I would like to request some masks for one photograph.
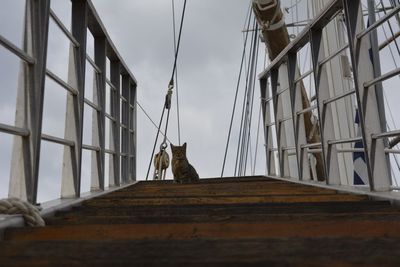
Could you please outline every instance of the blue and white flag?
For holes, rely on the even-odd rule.
[[[368,175],[364,152],[353,152],[354,177],[353,181],[354,185],[368,185]],[[355,124],[357,124],[358,125],[357,130],[357,136],[361,136],[361,129],[360,120],[358,112],[358,109],[356,109]],[[362,141],[358,141],[356,142],[355,143],[354,148],[365,148],[363,147],[363,143]]]

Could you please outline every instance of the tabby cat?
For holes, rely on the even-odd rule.
[[[185,143],[181,146],[175,146],[171,144],[172,156],[172,172],[174,176],[174,181],[178,183],[180,183],[195,182],[199,180],[199,176],[195,169],[194,168],[188,161],[188,160],[186,156],[186,150],[187,144]]]

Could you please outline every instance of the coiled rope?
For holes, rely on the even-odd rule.
[[[25,201],[15,198],[10,198],[6,199],[0,199],[0,214],[12,215],[16,215],[18,214],[22,215],[25,221],[25,224],[31,227],[42,227],[46,225],[43,219],[40,214],[40,209],[37,207]]]

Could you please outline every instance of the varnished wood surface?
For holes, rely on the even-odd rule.
[[[57,213],[55,217],[47,219],[48,226],[41,228],[24,228],[8,229],[5,233],[5,241],[0,242],[0,266],[378,266],[400,266],[400,209],[385,201],[369,200],[366,196],[345,194],[330,190],[268,179],[264,177],[207,179],[194,184],[175,184],[170,181],[140,182],[135,185],[101,197],[87,201],[71,210]]]
[[[187,266],[206,267],[229,266],[333,266],[360,266],[364,267],[381,266],[400,267],[400,258],[397,253],[400,249],[400,244],[397,239],[384,237],[380,238],[307,238],[277,239],[218,240],[203,239],[199,240],[163,240],[119,241],[105,240],[101,242],[95,241],[12,241],[0,243],[0,252],[1,266],[26,267],[58,266],[62,267],[81,266],[160,266],[164,267]]]

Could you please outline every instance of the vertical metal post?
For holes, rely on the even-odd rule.
[[[105,36],[95,36],[95,50],[94,48],[95,57],[94,61],[101,72],[97,74],[97,92],[98,100],[97,104],[100,110],[97,113],[97,124],[98,146],[100,147],[100,151],[97,151],[96,154],[97,165],[98,181],[92,181],[92,189],[96,190],[97,189],[104,190],[105,184],[104,164],[105,162],[105,110],[106,76],[106,63],[107,41]],[[92,156],[92,160],[94,159]]]
[[[284,128],[282,131],[282,127],[280,121],[283,117],[283,113],[279,98],[278,91],[278,87],[279,73],[280,73],[279,69],[271,69],[271,87],[273,100],[274,110],[274,114],[276,133],[277,140],[278,156],[279,169],[281,178],[285,176],[288,172],[287,160],[284,160],[284,155],[283,146],[285,146],[284,141],[286,141],[282,137],[284,133]]]
[[[121,170],[122,180],[125,184],[129,182],[129,99],[130,81],[130,77],[124,74],[122,77],[122,95],[123,99],[122,104],[121,125],[122,123],[121,134]]]
[[[129,105],[130,124],[129,130],[129,134],[130,138],[129,143],[130,147],[129,154],[129,158],[130,164],[129,162],[130,170],[130,181],[135,181],[136,179],[136,126],[137,122],[136,105],[136,85],[131,82],[130,94]]]
[[[288,53],[288,76],[290,92],[291,104],[292,115],[293,121],[294,135],[296,151],[297,164],[298,168],[298,177],[300,181],[304,179],[309,180],[311,176],[310,175],[310,169],[307,150],[301,149],[301,145],[307,144],[303,115],[297,116],[297,112],[303,109],[302,101],[300,91],[301,89],[297,82],[295,84],[295,79],[300,75],[299,70],[297,66],[297,53]]]
[[[370,189],[378,191],[386,191],[390,190],[391,181],[390,176],[390,172],[388,168],[387,158],[385,153],[383,140],[377,140],[372,147],[372,134],[382,132],[377,99],[376,98],[375,87],[368,88],[364,87],[364,83],[373,79],[373,68],[369,57],[370,41],[366,36],[360,39],[356,36],[364,28],[361,5],[361,0],[343,0],[345,12],[350,52],[352,66],[359,114],[365,155],[365,159],[367,166],[370,183]]]
[[[61,198],[72,197],[80,197],[81,179],[82,140],[83,132],[83,122],[85,78],[86,52],[87,26],[87,15],[88,9],[87,2],[83,0],[74,0],[72,3],[72,34],[79,44],[79,47],[75,47],[71,43],[70,48],[68,78],[68,84],[79,91],[78,95],[67,94],[67,98],[65,139],[73,141],[75,145],[74,147],[64,146],[61,193]]]
[[[320,65],[320,61],[325,57],[322,40],[322,28],[315,28],[310,31],[311,54],[314,72],[315,87],[317,98],[319,121],[321,135],[321,139],[324,162],[326,181],[327,184],[336,185],[340,185],[340,176],[337,153],[336,147],[328,144],[329,140],[335,140],[333,116],[331,105],[325,105],[324,101],[330,98],[328,83],[328,77],[326,67]]]
[[[35,58],[35,63],[31,65],[21,61],[18,85],[17,102],[17,112],[15,120],[15,125],[19,127],[28,129],[30,133],[27,137],[14,136],[11,166],[11,174],[9,190],[9,196],[23,199],[36,204],[37,197],[38,177],[39,169],[41,137],[43,106],[47,53],[48,28],[49,24],[50,0],[45,0],[41,1],[27,0],[26,3],[23,49],[27,54]]]
[[[373,65],[373,71],[374,73],[373,78],[381,77],[381,64],[379,52],[379,48],[377,31],[375,28],[370,34],[371,49],[371,53]],[[387,125],[385,108],[384,101],[383,86],[381,81],[375,85],[375,89],[378,107],[380,119],[380,123],[381,131],[386,132],[387,130]],[[368,0],[368,17],[370,26],[376,22],[375,5],[375,0]],[[388,165],[388,169],[390,169],[390,158],[389,154],[386,154],[386,161]],[[384,139],[385,146],[389,145],[388,144],[388,140]],[[391,178],[391,172],[389,171],[390,180]]]
[[[111,116],[115,119],[112,123],[111,132],[111,149],[115,152],[110,160],[110,185],[120,186],[120,122],[120,77],[121,67],[119,61],[110,61],[110,76],[111,82],[116,89],[115,91],[112,91],[111,101]]]
[[[268,88],[268,80],[265,78],[260,79],[260,85],[261,105],[263,118],[264,140],[266,160],[266,165],[267,175],[276,175],[274,158],[269,151],[272,149],[272,144],[271,127],[270,125],[271,121],[269,111],[270,113],[270,102],[269,97],[270,99]]]

